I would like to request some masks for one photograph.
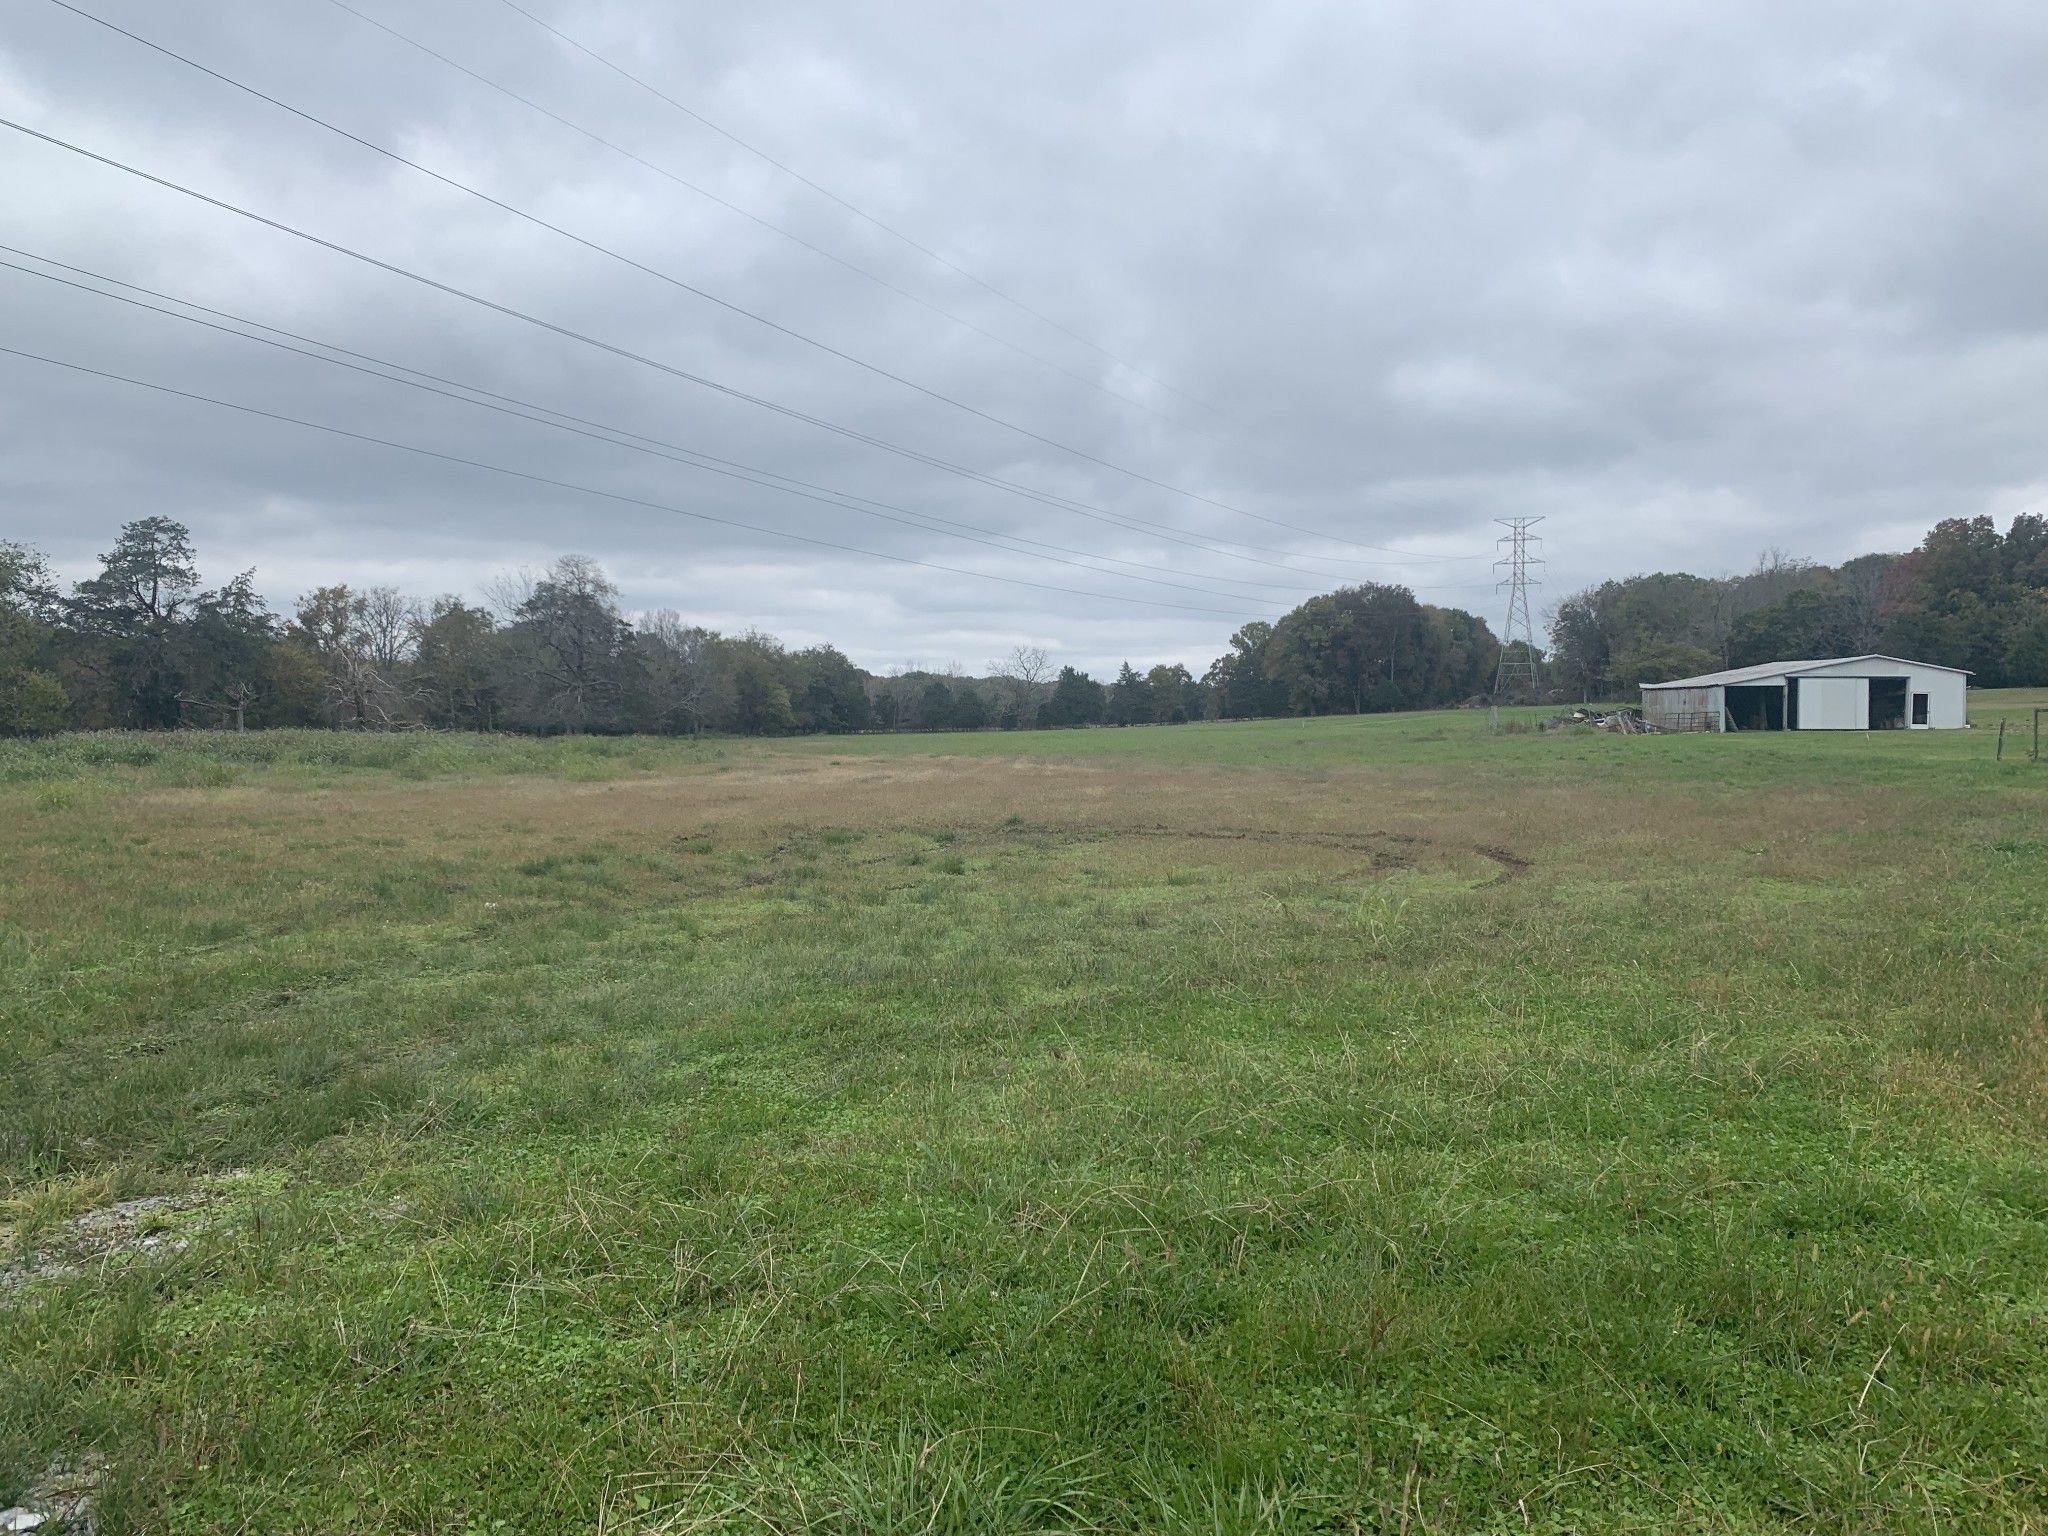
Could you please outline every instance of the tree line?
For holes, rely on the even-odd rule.
[[[248,570],[211,589],[203,584],[189,531],[172,519],[150,516],[125,525],[93,575],[61,592],[44,557],[22,544],[0,542],[0,733],[33,734],[69,729],[329,727],[347,729],[780,734],[880,730],[972,730],[1181,723],[1205,719],[1382,711],[1453,703],[1485,693],[1497,666],[1500,646],[1480,617],[1419,602],[1406,587],[1367,584],[1312,598],[1275,623],[1247,623],[1200,678],[1178,663],[1138,670],[1127,663],[1107,682],[1053,663],[1041,647],[1020,646],[981,677],[916,670],[878,677],[829,644],[792,650],[765,633],[719,634],[668,609],[629,616],[604,568],[586,556],[566,555],[545,570],[495,582],[483,604],[448,595],[423,600],[387,587],[322,586],[300,597],[288,616],[267,609]]]
[[[202,584],[188,529],[154,516],[126,524],[94,574],[62,592],[36,550],[0,540],[0,734],[35,734],[67,729],[330,727],[347,729],[780,734],[882,730],[1036,729],[1400,710],[1485,700],[1497,671],[1502,647],[1481,617],[1420,602],[1407,587],[1369,583],[1310,598],[1279,621],[1246,623],[1199,678],[1180,664],[1122,668],[1105,682],[1023,645],[979,676],[921,670],[872,675],[830,644],[791,649],[765,633],[719,634],[667,609],[629,616],[603,567],[579,554],[493,585],[484,603],[335,584],[304,593],[287,616],[268,610],[248,570],[211,589]],[[1882,652],[1969,669],[1980,686],[2048,686],[2048,518],[2022,513],[2002,534],[1989,516],[1939,522],[1911,553],[1862,555],[1833,567],[1771,553],[1745,574],[1719,578],[1661,572],[1605,582],[1566,597],[1548,616],[1552,649],[1538,655],[1543,697],[1631,698],[1637,686],[1748,663]]]
[[[1916,549],[1905,554],[1865,554],[1833,567],[1770,553],[1745,575],[1721,578],[1661,572],[1601,583],[1562,600],[1548,617],[1553,647],[1545,669],[1555,686],[1588,699],[1631,697],[1637,686],[1752,664],[1877,653],[1968,669],[1974,686],[2048,686],[2048,517],[2021,513],[2002,535],[1990,516],[1939,521]]]

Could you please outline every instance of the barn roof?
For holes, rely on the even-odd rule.
[[[1877,654],[1859,656],[1774,662],[1731,669],[1653,684],[1641,684],[1644,689],[1687,688],[1738,685],[1763,679],[1794,675],[1820,668],[1836,667],[1861,662],[1880,662],[1922,670],[1936,670],[1969,676],[1968,670]]]

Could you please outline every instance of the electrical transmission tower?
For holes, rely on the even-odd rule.
[[[1495,519],[1511,531],[1497,542],[1509,550],[1496,564],[1496,570],[1506,568],[1508,575],[1497,585],[1509,593],[1507,615],[1501,636],[1501,652],[1493,693],[1496,698],[1510,692],[1534,694],[1537,682],[1537,657],[1528,594],[1530,567],[1545,564],[1540,558],[1531,558],[1531,544],[1540,547],[1542,541],[1531,537],[1529,529],[1544,519],[1540,516]]]

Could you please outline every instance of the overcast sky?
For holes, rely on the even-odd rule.
[[[209,581],[251,565],[274,606],[323,581],[479,594],[492,575],[578,550],[604,561],[633,609],[670,606],[715,627],[837,643],[867,667],[983,665],[1022,641],[1086,666],[1212,659],[1238,625],[1352,580],[1394,580],[1498,623],[1493,518],[1540,515],[1550,562],[1535,606],[1607,575],[1746,568],[1767,545],[1823,560],[1911,546],[1934,518],[2048,508],[2048,14],[2039,0],[1517,4],[1501,0],[976,5],[519,0],[541,20],[681,103],[669,105],[500,0],[348,0],[359,11],[585,130],[567,127],[326,0],[79,0],[86,10],[567,232],[553,233],[42,0],[0,0],[0,116],[590,339],[577,339],[407,279],[10,130],[0,130],[0,240],[14,248],[648,440],[635,452],[0,269],[1,346],[587,488],[559,488],[0,355],[0,537],[26,539],[81,576],[126,518],[164,512],[192,526]],[[680,449],[883,504],[830,505],[678,462]]]

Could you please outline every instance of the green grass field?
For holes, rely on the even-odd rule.
[[[0,743],[0,1506],[61,1458],[102,1460],[101,1529],[112,1532],[885,1532],[2048,1531],[2048,764],[2027,761],[2032,698],[1975,695],[1972,732],[1648,738],[1521,730],[1490,736],[1479,712],[1098,731],[753,742],[194,735]]]

